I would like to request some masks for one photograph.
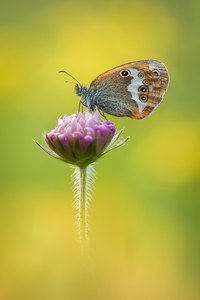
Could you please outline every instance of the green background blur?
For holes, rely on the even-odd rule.
[[[1,1],[0,31],[1,41],[0,51],[1,135],[1,175],[0,240],[1,263],[0,270],[0,299],[5,300],[65,300],[194,300],[199,299],[200,252],[199,241],[199,225],[200,209],[197,191],[199,162],[198,158],[199,74],[198,60],[200,52],[198,14],[200,9],[198,1],[103,1],[64,1],[12,0],[7,2]],[[125,127],[124,134],[131,137],[126,146],[111,153],[96,164],[96,183],[90,216],[90,242],[93,255],[94,271],[92,277],[88,268],[83,266],[76,239],[71,176],[71,170],[69,166],[49,158],[33,143],[32,138],[42,141],[42,133],[54,127],[60,115],[73,113],[77,110],[78,99],[74,94],[73,85],[63,83],[69,78],[57,73],[62,68],[71,73],[84,84],[88,84],[99,74],[117,65],[139,59],[160,59],[168,66],[171,81],[164,100],[157,110],[147,119],[140,121],[123,118],[108,117],[119,129]]]

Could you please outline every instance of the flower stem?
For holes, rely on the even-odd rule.
[[[87,255],[88,253],[88,211],[89,207],[90,199],[91,184],[93,183],[93,177],[94,171],[91,165],[87,166],[81,167],[76,166],[73,175],[74,183],[75,201],[75,205],[77,220],[77,225],[78,237],[81,249],[83,255]]]
[[[84,251],[87,247],[88,241],[88,231],[87,208],[87,199],[86,190],[87,172],[87,167],[84,167],[80,168],[80,188],[81,192],[80,195],[79,214],[79,222],[80,234],[82,242],[82,247]]]

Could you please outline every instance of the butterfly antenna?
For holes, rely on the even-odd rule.
[[[69,81],[65,81],[65,83],[70,83],[76,85],[76,82]]]
[[[66,74],[72,78],[80,85],[81,85],[79,81],[69,73],[64,70],[60,70],[62,71],[59,71],[59,73],[65,73]]]

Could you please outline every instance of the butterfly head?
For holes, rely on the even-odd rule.
[[[77,84],[75,86],[75,94],[80,97],[84,99],[88,91],[88,88],[84,86]]]
[[[75,94],[80,97],[81,97],[81,101],[84,106],[88,107],[88,88],[85,86],[79,85],[81,84],[76,84],[75,87]]]
[[[89,88],[88,87],[77,84],[75,87],[75,94],[80,97],[81,97],[81,102],[84,106],[89,107],[87,108],[91,111],[94,111],[96,106],[96,103],[94,97],[94,91]]]

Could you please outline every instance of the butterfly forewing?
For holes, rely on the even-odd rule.
[[[161,101],[167,88],[169,79],[168,72],[165,66],[162,62],[154,60],[144,60],[142,61],[133,62],[116,67],[100,75],[91,83],[90,88],[96,91],[96,104],[99,109],[109,114],[117,116],[126,116],[137,119],[142,119],[149,115],[157,106]]]

